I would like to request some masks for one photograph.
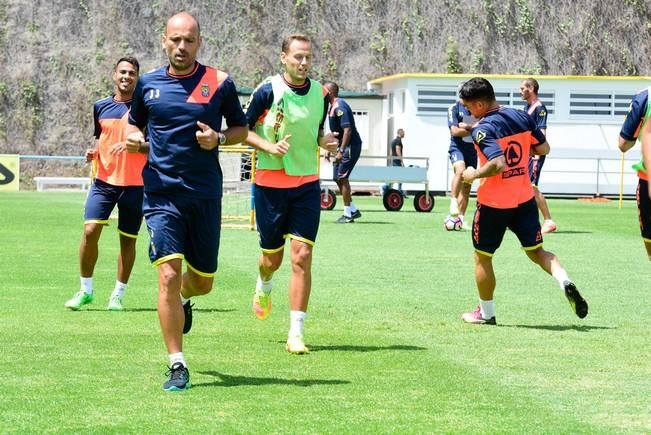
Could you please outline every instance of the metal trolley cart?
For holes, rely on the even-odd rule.
[[[416,211],[421,212],[431,212],[434,206],[434,197],[429,193],[427,176],[429,165],[429,157],[408,157],[409,161],[422,162],[424,166],[411,165],[406,167],[400,166],[382,166],[360,165],[355,166],[349,178],[350,183],[359,182],[381,182],[385,184],[394,183],[402,183],[423,184],[423,190],[414,194],[413,204]],[[404,205],[403,193],[396,189],[389,188],[384,190],[383,197],[383,205],[387,211],[399,211]],[[336,192],[329,186],[335,186],[333,181],[321,181],[321,210],[332,210],[336,204]],[[363,156],[364,160],[373,159],[392,160],[392,157],[380,156]]]

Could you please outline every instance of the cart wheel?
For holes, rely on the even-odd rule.
[[[331,210],[335,208],[336,202],[336,195],[332,190],[328,190],[322,189],[320,196],[320,206],[321,210]]]
[[[416,211],[421,212],[431,212],[434,206],[434,199],[432,195],[424,192],[418,192],[414,197],[414,207]]]
[[[398,211],[403,207],[404,201],[402,194],[399,190],[393,189],[387,189],[383,196],[383,205],[387,211]]]

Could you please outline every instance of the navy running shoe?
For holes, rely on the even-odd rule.
[[[563,284],[566,297],[573,310],[578,317],[582,319],[588,315],[588,305],[585,299],[581,295],[573,282],[569,281],[565,281]]]
[[[176,362],[169,369],[166,374],[170,377],[163,385],[163,390],[172,392],[177,391],[184,391],[191,387],[190,376],[189,371],[181,362]]]
[[[187,334],[191,329],[192,327],[192,311],[193,303],[192,305],[189,299],[184,305],[183,303],[184,319],[183,334]]]

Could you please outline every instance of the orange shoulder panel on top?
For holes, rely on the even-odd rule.
[[[192,93],[188,98],[187,102],[190,103],[207,104],[211,99],[224,81],[225,81],[228,76],[225,72],[212,68],[206,66],[206,71],[195,88]]]
[[[261,124],[263,123],[265,118],[269,112],[269,109],[265,109],[263,113],[261,114],[257,120],[257,123]]]

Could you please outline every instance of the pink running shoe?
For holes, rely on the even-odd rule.
[[[262,292],[258,293],[257,290],[254,294],[252,308],[254,313],[257,318],[261,320],[265,320],[269,315],[272,309],[271,294]]]
[[[481,311],[480,306],[477,306],[476,310],[471,312],[463,313],[462,316],[462,320],[468,323],[475,324],[496,325],[496,320],[495,315],[489,319],[484,319],[481,315]]]
[[[546,234],[557,231],[557,225],[552,221],[544,221],[542,226],[541,228],[541,232],[542,234]]]

